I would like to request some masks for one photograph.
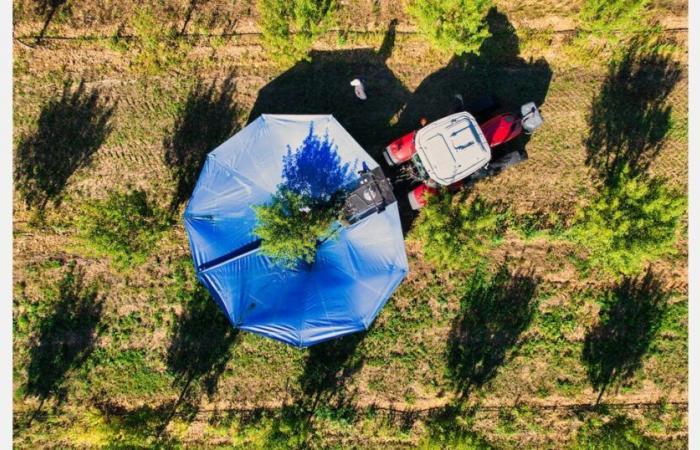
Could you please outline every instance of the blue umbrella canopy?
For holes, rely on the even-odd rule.
[[[290,269],[277,264],[260,251],[260,238],[254,234],[256,218],[253,206],[267,204],[280,186],[316,199],[323,199],[352,184],[360,167],[374,168],[378,165],[331,115],[262,115],[209,154],[185,212],[184,221],[198,278],[206,286],[234,326],[300,347],[305,347],[347,334],[367,329],[409,270],[397,204],[393,203],[383,212],[371,215],[349,227],[340,228],[336,237],[324,241],[319,247],[314,264],[302,264]]]

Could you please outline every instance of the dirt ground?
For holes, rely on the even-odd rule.
[[[528,161],[476,186],[475,193],[524,215],[550,210],[570,218],[581,197],[593,190],[595,177],[587,162],[586,138],[599,119],[590,112],[610,74],[604,62],[581,65],[566,52],[579,2],[531,0],[511,5],[501,1],[489,20],[496,33],[489,57],[451,58],[433,51],[415,32],[399,2],[343,1],[337,28],[313,48],[312,60],[282,69],[268,59],[260,45],[252,2],[151,2],[163,21],[185,31],[189,45],[184,63],[158,75],[145,76],[132,68],[133,52],[117,50],[107,43],[119,28],[126,36],[134,3],[102,1],[87,5],[70,2],[70,13],[57,11],[37,44],[47,14],[38,14],[35,1],[14,2],[14,147],[35,131],[47,101],[82,90],[99,99],[86,114],[106,114],[110,128],[95,150],[64,179],[59,200],[46,203],[42,217],[17,192],[14,203],[14,371],[16,445],[21,448],[102,446],[116,435],[124,445],[153,445],[155,430],[182,445],[243,447],[257,441],[245,424],[265,427],[269,417],[315,399],[327,409],[310,427],[322,440],[319,447],[415,447],[461,394],[452,387],[444,354],[460,312],[460,299],[450,293],[462,273],[443,273],[423,259],[420,242],[407,240],[411,272],[367,333],[327,348],[300,351],[250,334],[228,332],[220,360],[222,366],[197,378],[175,368],[168,360],[175,326],[186,316],[174,269],[190,260],[184,227],[178,221],[142,266],[124,271],[80,246],[70,220],[81,202],[104,198],[109,189],[143,188],[164,207],[175,203],[180,188],[165,145],[188,102],[211,87],[209,101],[216,104],[194,127],[204,133],[231,135],[260,113],[332,113],[374,157],[392,139],[415,127],[420,116],[435,118],[443,115],[455,90],[470,96],[494,92],[514,106],[535,99],[546,121],[541,130],[516,145],[526,145]],[[530,326],[521,333],[491,378],[470,395],[463,406],[471,411],[471,429],[499,448],[562,448],[595,410],[598,393],[589,383],[580,355],[588,331],[597,324],[596,293],[611,286],[612,279],[580,276],[566,244],[509,234],[492,256],[495,265],[507,260],[511,271],[526,271],[537,283],[537,305]],[[640,370],[604,395],[609,414],[623,413],[639,421],[646,435],[657,437],[670,446],[682,446],[687,434],[687,241],[684,233],[678,242],[679,254],[653,263],[653,274],[670,297],[667,317]],[[50,308],[51,291],[70,261],[75,261],[86,283],[99,282],[102,305],[96,338],[83,364],[67,368],[61,395],[40,396],[25,389],[34,347],[41,344],[37,329]],[[687,105],[686,2],[674,0],[654,2],[667,34],[681,48],[663,70],[652,70],[642,82],[645,88],[663,91],[656,107],[669,112],[668,131],[648,169],[681,191],[687,189]],[[347,81],[360,74],[368,81],[368,103],[355,103]],[[390,19],[398,19],[395,37],[389,41],[385,33]],[[206,125],[221,116],[229,121],[222,131]],[[199,151],[214,149],[217,143],[203,138],[197,142]],[[185,204],[179,199],[176,213],[179,218]],[[192,278],[182,290],[194,292]],[[71,335],[56,338],[70,343]]]

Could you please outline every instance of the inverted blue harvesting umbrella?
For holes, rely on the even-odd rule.
[[[378,165],[331,115],[262,115],[209,154],[185,212],[184,220],[198,278],[208,289],[235,327],[303,347],[351,333],[367,329],[408,271],[408,267],[397,203],[391,203],[382,213],[375,213],[348,227],[340,227],[336,237],[322,241],[313,264],[300,264],[292,270],[276,263],[260,251],[260,239],[253,233],[257,222],[253,206],[266,204],[281,186],[319,199],[331,195],[338,189],[351,187],[363,165],[372,170]]]

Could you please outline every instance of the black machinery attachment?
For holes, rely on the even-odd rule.
[[[355,223],[376,212],[380,213],[386,209],[386,207],[396,201],[390,181],[384,174],[381,168],[377,167],[371,170],[363,162],[363,169],[360,173],[360,177],[358,187],[347,195],[342,211],[341,223],[347,226]]]

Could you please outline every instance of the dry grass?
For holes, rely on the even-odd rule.
[[[237,112],[231,130],[244,125],[261,89],[281,75],[265,58],[255,35],[220,38],[193,35],[186,63],[160,76],[144,77],[129,68],[131,53],[107,48],[103,40],[47,40],[32,50],[15,45],[15,144],[36,131],[37,120],[48,99],[60,98],[65,80],[80,80],[113,108],[109,132],[87,165],[76,168],[58,197],[59,205],[48,204],[41,218],[16,195],[14,209],[14,389],[18,447],[97,445],[118,441],[126,445],[150,445],[164,423],[163,444],[255,445],[267,439],[291,439],[286,433],[306,420],[310,371],[322,371],[331,382],[314,387],[323,400],[309,421],[315,446],[392,447],[418,445],[456,398],[447,371],[446,346],[460,310],[459,286],[471,273],[440,273],[421,258],[420,243],[408,242],[411,272],[368,333],[345,349],[348,358],[333,362],[247,333],[238,334],[231,346],[231,355],[208,389],[207,373],[186,388],[167,360],[176,325],[187,316],[187,300],[197,295],[183,226],[175,224],[143,264],[126,273],[116,272],[109,261],[91,254],[76,243],[76,231],[69,219],[81,202],[104,197],[109,189],[142,188],[165,209],[169,207],[178,187],[177,172],[168,166],[165,146],[195,85],[220,87],[230,78],[230,102]],[[597,399],[580,358],[585,336],[598,320],[597,294],[611,286],[611,279],[580,277],[567,245],[542,238],[525,239],[512,232],[491,258],[495,266],[508,258],[511,272],[532,268],[537,279],[537,311],[491,379],[469,396],[458,416],[492,444],[505,447],[559,447],[573,438]],[[479,89],[494,89],[517,104],[534,93],[541,96],[545,126],[528,141],[529,161],[475,186],[478,193],[493,202],[506,202],[517,215],[549,210],[568,218],[578,200],[591,191],[593,174],[586,164],[587,113],[606,75],[605,65],[578,68],[562,51],[567,36],[555,33],[542,46],[536,39],[519,41],[520,53],[506,55]],[[383,121],[363,126],[363,111],[343,104],[339,116],[349,128],[369,126],[363,144],[373,152],[412,126],[415,113],[439,114],[450,89],[472,79],[426,46],[417,35],[400,33],[409,28],[399,3],[358,1],[344,7],[340,25],[382,30],[392,17],[401,20],[392,55],[385,61],[349,50],[380,47],[383,33],[331,35],[318,44],[319,74],[329,74],[328,85],[345,84],[344,77],[365,71],[384,94],[369,119]],[[687,434],[683,402],[687,401],[687,268],[684,238],[680,257],[654,263],[655,275],[672,295],[671,306],[638,372],[606,393],[605,402],[631,405],[616,408],[638,421],[645,433],[678,445]],[[69,262],[75,260],[87,282],[100,282],[103,310],[87,365],[69,370],[61,387],[65,397],[49,395],[39,410],[40,398],[28,394],[24,387],[39,324],[52,314],[53,290]],[[679,54],[683,74],[666,101],[672,107],[670,132],[650,170],[682,188],[687,187],[687,55]],[[71,3],[70,13],[50,24],[46,36],[113,36],[133,5],[123,2]],[[254,10],[249,3],[214,0],[197,5],[187,26],[188,34],[254,31]],[[500,10],[514,26],[539,18],[541,10],[564,21],[576,7],[570,2],[535,0]],[[16,35],[35,35],[44,23],[27,0],[15,2]],[[190,4],[185,0],[164,5],[162,19],[182,28]],[[662,15],[684,15],[684,1],[660,1]],[[294,108],[293,86],[281,85],[291,93],[283,107]],[[547,71],[534,62],[542,57]],[[165,423],[175,405],[176,415]],[[25,423],[38,410],[29,428]]]

